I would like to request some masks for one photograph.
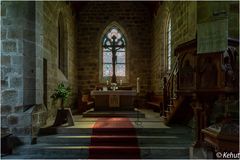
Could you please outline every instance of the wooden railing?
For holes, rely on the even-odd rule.
[[[164,99],[164,109],[165,117],[167,118],[169,116],[173,102],[172,103],[173,98],[176,98],[175,92],[174,92],[177,88],[177,86],[175,86],[176,82],[177,81],[175,81],[177,77],[178,67],[178,58],[180,57],[176,56],[175,61],[172,68],[171,69],[170,73],[165,76],[164,79],[164,87],[163,91]]]

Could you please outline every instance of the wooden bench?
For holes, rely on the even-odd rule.
[[[154,112],[160,112],[162,115],[163,107],[163,96],[159,95],[151,95],[147,100],[146,105],[147,103],[147,108],[153,109]]]

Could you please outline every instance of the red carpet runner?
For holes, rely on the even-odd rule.
[[[138,142],[135,129],[131,122],[128,118],[99,118],[94,125],[91,140],[91,145],[89,149],[89,159],[140,159],[140,150],[138,146]]]

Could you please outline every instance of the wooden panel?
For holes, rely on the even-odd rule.
[[[124,106],[128,107],[132,107],[133,105],[133,98],[135,97],[131,96],[121,96],[120,99],[120,105],[124,107]]]
[[[103,107],[107,107],[109,104],[108,95],[103,95],[99,96],[95,96],[95,108],[97,109]]]
[[[118,95],[109,95],[109,107],[120,107],[120,96]]]
[[[179,89],[195,89],[196,87],[196,75],[195,68],[196,60],[195,56],[196,50],[194,49],[190,49],[183,53],[184,55],[181,56],[181,59],[179,65]]]
[[[197,84],[198,88],[203,89],[213,89],[220,88],[223,84],[222,85],[223,80],[221,79],[222,75],[221,66],[221,56],[223,55],[215,53],[217,54],[199,55],[198,54],[197,63]]]
[[[95,110],[107,111],[116,110],[126,110],[126,111],[134,109],[133,102],[136,95],[136,91],[134,90],[117,90],[115,91],[93,91],[92,90],[91,95],[95,97]]]

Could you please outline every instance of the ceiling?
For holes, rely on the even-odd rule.
[[[143,3],[144,6],[146,6],[152,16],[156,14],[158,8],[162,3],[162,1],[128,1],[131,2]],[[91,1],[70,1],[70,5],[72,6],[73,10],[75,10],[77,12],[83,8],[89,3],[91,3]],[[109,1],[104,1],[107,3],[109,3],[107,2]],[[109,2],[113,2],[114,1],[110,1]],[[127,1],[122,1],[125,2]]]

